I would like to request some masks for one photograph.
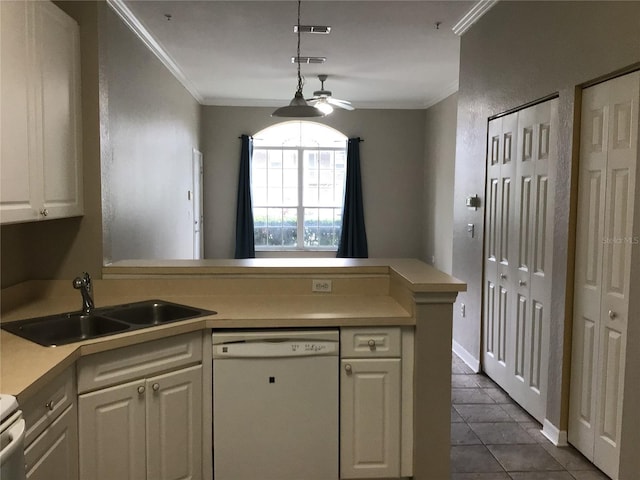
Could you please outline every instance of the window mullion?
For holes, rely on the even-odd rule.
[[[298,237],[297,248],[302,250],[305,248],[304,243],[304,205],[303,201],[304,197],[304,149],[300,148],[298,150],[298,206],[297,204],[298,220],[297,227]]]

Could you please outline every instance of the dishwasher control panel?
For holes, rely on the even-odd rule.
[[[271,330],[260,332],[214,332],[212,337],[213,343],[213,358],[254,358],[314,356],[339,356],[339,335],[337,330],[299,331],[275,331]]]

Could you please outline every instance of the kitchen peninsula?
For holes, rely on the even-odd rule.
[[[2,392],[16,395],[20,403],[28,402],[53,379],[85,357],[120,348],[124,349],[192,332],[224,329],[267,328],[306,328],[375,329],[395,328],[411,334],[403,337],[402,347],[412,361],[403,363],[402,375],[412,381],[402,383],[402,447],[399,460],[403,475],[423,480],[449,479],[450,396],[452,307],[458,292],[467,289],[464,283],[417,260],[409,259],[252,259],[248,260],[213,260],[121,261],[104,267],[101,280],[94,280],[95,302],[98,307],[156,298],[218,312],[214,315],[54,348],[42,347],[4,331],[0,333],[1,359],[0,381]],[[79,309],[80,296],[71,287],[71,281],[27,281],[2,291],[2,322]],[[211,383],[210,340],[210,334],[202,334],[209,339],[209,351],[205,347],[202,361],[203,375]],[[212,478],[204,468],[202,478]],[[323,291],[312,291],[319,283]]]

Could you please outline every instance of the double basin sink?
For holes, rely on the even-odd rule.
[[[165,324],[190,319],[216,314],[216,312],[173,303],[160,300],[147,300],[147,301],[97,308],[88,313],[76,312],[66,313],[18,321],[2,324],[3,329],[17,335],[44,346],[57,346],[76,342]]]

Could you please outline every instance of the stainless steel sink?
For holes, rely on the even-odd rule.
[[[65,344],[122,332],[130,329],[131,325],[97,315],[71,314],[63,314],[55,316],[38,318],[25,321],[6,323],[2,328],[23,337],[45,346],[53,346]]]
[[[126,322],[133,325],[155,325],[178,321],[201,316],[203,311],[198,309],[181,305],[156,300],[148,301],[121,307],[105,313],[108,317]]]
[[[45,346],[53,346],[67,344],[133,330],[148,328],[153,326],[216,314],[215,312],[159,300],[148,300],[148,301],[97,308],[86,314],[79,312],[74,312],[5,323],[1,325],[4,330]]]

